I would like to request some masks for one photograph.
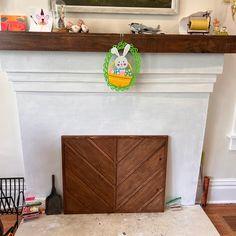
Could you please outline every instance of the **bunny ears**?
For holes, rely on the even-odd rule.
[[[129,45],[131,44],[127,44],[124,49],[123,54],[124,58],[128,53],[129,51],[131,46]],[[116,55],[118,58],[120,55],[117,48],[115,47],[114,46],[111,50],[111,53]]]

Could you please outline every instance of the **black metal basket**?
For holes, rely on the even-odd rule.
[[[24,187],[25,189],[24,182],[24,178],[22,177],[18,177],[16,178],[0,178],[0,213],[1,215],[8,214],[12,214],[16,215],[16,221],[14,225],[4,234],[7,235],[10,233],[12,233],[17,229],[19,222],[19,215],[21,215],[25,201],[24,192]]]

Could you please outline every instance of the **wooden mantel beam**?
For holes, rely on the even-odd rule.
[[[96,34],[92,33],[86,34],[56,33],[24,32],[0,32],[0,50],[14,50],[37,51],[70,51],[93,52],[106,52],[115,44],[122,40],[133,44],[143,53],[236,53],[236,36],[221,36],[199,35],[171,35],[167,34],[159,35],[143,35],[123,34],[125,35],[117,34]]]

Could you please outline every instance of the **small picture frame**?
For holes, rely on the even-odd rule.
[[[26,31],[27,29],[27,18],[26,16],[8,15],[2,15],[0,16],[1,24],[1,31]]]
[[[44,9],[34,9],[33,8],[32,13],[29,18],[29,26],[30,24],[29,31],[32,32],[50,32],[52,31],[52,27],[53,23],[52,13]]]

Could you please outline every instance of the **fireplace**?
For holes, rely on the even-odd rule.
[[[56,183],[60,192],[62,193],[62,183],[61,136],[65,135],[108,136],[113,135],[117,136],[168,135],[168,156],[166,186],[166,198],[181,197],[183,205],[193,205],[195,201],[208,105],[209,94],[211,93],[218,74],[222,73],[224,54],[161,54],[143,53],[142,58],[142,70],[136,84],[129,92],[121,93],[111,91],[105,84],[102,73],[104,53],[64,52],[8,51],[2,51],[0,55],[2,70],[7,73],[8,78],[12,82],[17,98],[22,140],[27,189],[40,197],[46,197],[50,191],[50,185],[51,173],[56,175]]]

